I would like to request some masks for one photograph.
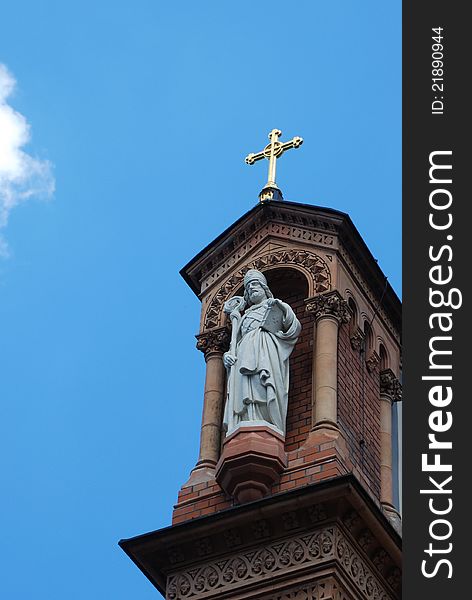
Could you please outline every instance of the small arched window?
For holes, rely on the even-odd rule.
[[[367,318],[364,322],[363,333],[364,331],[365,349],[366,353],[369,354],[373,348],[373,334],[371,326]]]
[[[358,312],[356,304],[352,297],[348,297],[348,305],[351,311],[352,315],[349,326],[351,335],[355,333],[358,327]]]
[[[380,344],[379,348],[380,368],[381,371],[385,370],[385,369],[389,368],[389,361],[387,352],[383,344]]]

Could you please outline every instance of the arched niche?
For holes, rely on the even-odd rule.
[[[305,301],[309,294],[310,287],[308,278],[303,271],[292,266],[277,266],[262,271],[273,295],[290,305],[302,325],[301,333],[290,358],[290,382],[286,425],[285,450],[291,452],[299,448],[303,443],[311,427],[312,411],[311,397],[313,352],[311,342],[313,334],[313,321],[311,316],[306,313]],[[242,296],[244,292],[243,282],[239,286],[232,295]]]
[[[278,298],[290,304],[290,300],[295,296],[305,299],[309,296],[309,283],[305,274],[296,268],[286,267],[277,267],[262,271],[266,279],[269,287],[275,298]],[[233,295],[244,295],[244,287],[242,283]]]
[[[386,370],[386,369],[390,368],[390,363],[388,353],[383,343],[380,343],[379,348],[379,365],[380,371]]]
[[[242,295],[244,275],[249,269],[256,269],[264,273],[269,280],[273,276],[275,285],[280,285],[283,293],[284,284],[275,273],[281,271],[290,272],[293,281],[302,281],[296,278],[295,273],[303,277],[307,285],[305,298],[331,290],[331,275],[328,265],[319,255],[303,250],[280,250],[254,259],[230,276],[226,280],[215,293],[209,303],[203,318],[202,331],[206,331],[214,328],[223,326],[226,320],[226,316],[223,311],[224,303],[235,295]],[[284,300],[283,295],[279,298]]]
[[[374,337],[373,330],[369,321],[365,318],[363,326],[364,339],[365,351],[368,356],[374,348]]]
[[[350,295],[348,298],[348,305],[350,309],[351,313],[351,318],[349,324],[349,331],[351,336],[355,334],[358,328],[359,324],[359,313],[356,302],[354,300]]]

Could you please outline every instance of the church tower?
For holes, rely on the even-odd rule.
[[[269,162],[269,178],[260,195],[260,202],[216,238],[180,271],[202,304],[197,346],[207,363],[198,462],[179,491],[171,527],[119,542],[121,547],[168,600],[220,599],[299,600],[388,600],[401,598],[401,552],[400,517],[397,510],[393,405],[401,399],[400,302],[348,215],[335,210],[285,200],[275,182],[276,159],[285,151],[302,145],[301,137],[280,143],[281,131],[273,130],[263,151],[246,157],[248,165],[265,157]],[[250,292],[250,281],[266,290],[264,301],[269,307],[261,322],[244,317],[257,305]],[[231,413],[239,417],[228,426],[228,405],[241,404]],[[250,403],[265,392],[268,399]],[[262,364],[255,368],[254,351]]]

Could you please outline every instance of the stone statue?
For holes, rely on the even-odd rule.
[[[223,361],[228,373],[227,384],[227,396],[223,421],[227,435],[240,426],[257,425],[268,425],[285,436],[289,380],[289,357],[301,331],[301,325],[290,306],[274,297],[267,285],[266,277],[258,270],[249,270],[244,277],[244,297],[236,296],[225,303],[224,311],[229,313],[232,323],[232,334],[230,348],[223,356]]]

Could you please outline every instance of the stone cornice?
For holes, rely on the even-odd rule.
[[[346,475],[332,480],[293,490],[221,512],[120,542],[121,547],[159,590],[169,598],[174,586],[184,584],[179,598],[215,598],[226,597],[238,590],[239,597],[250,598],[255,586],[262,597],[275,589],[266,587],[280,580],[280,589],[302,579],[314,579],[325,576],[327,570],[349,582],[348,597],[370,600],[390,600],[399,598],[397,568],[401,567],[401,540],[383,513],[352,475]]]
[[[274,229],[268,233],[294,240],[309,241],[316,245],[333,248],[336,242],[336,234],[343,220],[348,216],[343,213],[332,209],[284,201],[272,201],[265,203],[259,203],[229,227],[191,260],[180,272],[189,285],[198,296],[201,292],[202,280],[219,265],[235,252],[248,252],[244,248],[248,243],[252,245],[251,239],[255,236],[265,235],[263,230],[268,223],[270,227],[283,228],[278,234]]]
[[[333,291],[321,294],[305,301],[307,312],[312,314],[317,321],[323,318],[330,317],[335,318],[339,324],[350,322],[351,314],[347,301],[345,301],[337,290],[333,290]]]
[[[334,562],[337,567],[348,580],[354,590],[368,600],[390,600],[398,596],[390,586],[387,579],[396,568],[385,550],[381,548],[377,549],[369,561],[337,524],[329,524],[305,534],[300,534],[275,542],[263,543],[252,549],[227,556],[223,559],[209,561],[189,569],[179,570],[171,574],[168,579],[166,594],[167,600],[177,600],[197,598],[218,598],[223,594],[237,590],[241,593],[247,588],[252,588],[269,583],[271,591],[279,578],[286,582],[290,574],[294,578],[307,571],[322,570]]]
[[[209,286],[220,284],[216,271],[234,256],[243,259],[254,245],[260,243],[263,238],[273,236],[293,241],[306,242],[311,245],[336,252],[355,269],[356,277],[362,289],[369,289],[369,298],[376,307],[385,287],[385,295],[379,313],[388,325],[397,340],[401,324],[401,303],[389,284],[385,285],[385,277],[371,253],[348,215],[332,209],[305,204],[283,201],[272,201],[264,204],[259,203],[234,223],[198,254],[181,270],[181,274],[197,296],[202,292],[202,281],[207,278]],[[265,231],[266,225],[270,225],[269,230]]]
[[[392,402],[402,401],[402,386],[398,379],[395,375],[391,369],[387,369],[380,372],[380,393],[389,397]]]

